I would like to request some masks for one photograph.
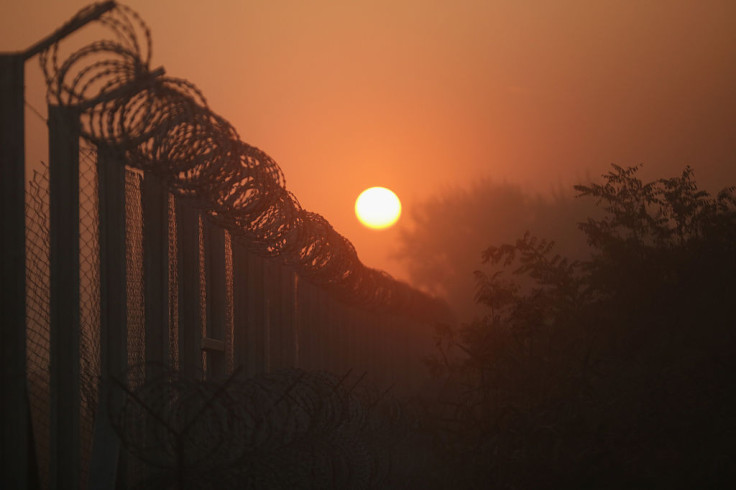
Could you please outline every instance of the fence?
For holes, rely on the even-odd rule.
[[[121,488],[137,469],[121,448],[121,429],[110,414],[120,413],[135,394],[140,386],[165,378],[229,384],[236,369],[251,378],[284,368],[362,373],[375,384],[407,394],[424,378],[420,358],[432,348],[428,323],[447,313],[440,304],[379,271],[363,267],[351,245],[321,217],[303,210],[283,185],[279,168],[265,153],[240,141],[233,127],[209,110],[203,97],[190,83],[164,77],[163,70],[149,70],[150,36],[144,23],[130,10],[109,1],[82,11],[52,36],[22,54],[0,55],[2,230],[2,437],[2,479],[12,488]],[[23,73],[25,60],[39,53],[49,89],[49,162],[44,172],[35,173],[26,195],[23,146]],[[95,20],[112,31],[114,38],[77,49],[60,62],[59,43],[68,32]]]

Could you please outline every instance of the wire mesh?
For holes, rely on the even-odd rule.
[[[127,478],[142,488],[171,488],[173,477],[180,488],[369,488],[378,484],[391,466],[386,450],[401,432],[394,416],[401,411],[360,378],[292,370],[246,378],[236,374],[225,382],[206,378],[184,379],[180,372],[179,249],[175,199],[185,198],[199,209],[199,310],[203,337],[207,327],[207,283],[204,220],[211,221],[225,229],[225,311],[224,340],[227,373],[244,361],[268,372],[274,347],[274,365],[300,361],[300,334],[313,348],[304,357],[323,361],[322,366],[342,370],[349,361],[335,360],[348,348],[332,327],[350,324],[338,317],[336,302],[324,293],[374,312],[393,312],[434,319],[444,308],[435,300],[359,262],[353,246],[322,217],[304,210],[285,186],[279,166],[262,151],[241,141],[232,126],[209,109],[202,94],[187,81],[164,77],[149,68],[151,43],[149,30],[134,11],[119,5],[98,20],[114,35],[112,40],[97,41],[61,58],[58,43],[40,54],[51,103],[82,107],[83,139],[80,155],[80,454],[82,463],[80,481],[87,483],[97,413],[101,378],[100,337],[100,255],[97,144],[112,148],[125,163],[125,267],[127,378],[118,387],[126,393],[126,404],[115,416],[117,431],[136,461],[127,466]],[[30,180],[26,206],[27,238],[27,357],[29,394],[37,464],[43,489],[49,486],[50,383],[49,185],[48,166]],[[168,356],[161,370],[146,370],[145,292],[142,181],[146,175],[154,175],[168,186]],[[257,256],[274,258],[252,267],[259,279],[252,282],[264,304],[247,304],[260,310],[253,325],[239,325],[257,345],[258,362],[234,357],[235,316],[232,248],[236,242]],[[301,279],[320,287],[320,305],[301,306],[295,292]],[[303,325],[312,324],[324,336],[308,339],[313,332],[302,332],[301,310],[323,311]],[[268,274],[280,272],[275,260],[298,272],[288,281]],[[295,342],[293,356],[284,349],[270,342]],[[270,304],[293,309],[292,318]],[[278,321],[294,323],[286,329]]]
[[[26,218],[27,336],[27,369],[29,398],[37,466],[41,486],[45,488],[48,484],[49,463],[50,399],[50,324],[49,189],[48,165],[44,164],[33,174],[27,194]],[[83,147],[80,152],[79,235],[80,272],[79,280],[80,344],[79,348],[80,424],[81,481],[86,482],[94,429],[95,412],[98,404],[98,382],[100,375],[99,324],[100,320],[98,215],[96,162],[93,148]]]
[[[138,171],[126,168],[125,175],[125,231],[127,326],[127,364],[129,368],[129,378],[131,383],[138,383],[145,378],[145,309],[143,259],[143,217],[141,195],[142,174]],[[143,469],[133,460],[126,465],[128,480],[138,479]]]
[[[26,193],[26,304],[27,320],[26,350],[27,382],[37,468],[41,486],[45,489],[48,485],[49,459],[49,437],[50,377],[49,373],[50,353],[50,312],[49,300],[50,296],[49,257],[49,181],[48,166],[44,163],[39,170],[34,171]]]
[[[225,300],[226,304],[225,313],[225,338],[224,338],[226,349],[226,372],[233,372],[234,368],[234,346],[233,342],[234,336],[234,316],[233,293],[233,271],[232,244],[230,234],[225,232],[225,262],[226,296]]]
[[[169,248],[168,253],[169,265],[168,284],[169,324],[169,344],[170,366],[174,369],[178,369],[179,365],[179,345],[178,332],[179,318],[178,295],[178,255],[176,209],[174,197],[169,194],[168,205],[169,209],[168,216],[168,244]]]
[[[207,314],[205,306],[207,303],[207,284],[206,263],[205,246],[204,242],[205,238],[205,234],[204,225],[201,213],[198,213],[197,220],[197,224],[198,230],[197,234],[198,240],[198,259],[199,263],[198,267],[199,277],[199,309],[200,319],[199,323],[200,329],[200,337],[207,336],[206,328],[207,322]],[[201,349],[201,366],[207,366],[207,350]]]
[[[79,286],[80,314],[80,357],[79,361],[80,383],[80,419],[82,467],[81,472],[81,481],[86,483],[94,430],[94,422],[98,399],[98,383],[101,372],[100,361],[100,280],[99,243],[98,186],[96,164],[96,152],[93,147],[85,145],[80,148],[80,180],[79,191],[80,272]]]
[[[146,465],[146,475],[133,483],[134,488],[221,489],[379,488],[391,472],[394,449],[406,433],[410,420],[400,404],[387,393],[368,386],[362,377],[349,372],[342,376],[326,373],[290,369],[247,378],[236,372],[226,380],[218,382],[182,378],[179,372],[169,372],[159,378],[117,385],[125,394],[125,405],[112,416],[117,431],[128,451]]]
[[[127,308],[127,355],[129,365],[136,366],[141,369],[145,362],[145,327],[144,323],[145,315],[143,265],[143,224],[141,200],[141,183],[142,177],[140,173],[132,170],[126,170],[125,177],[125,197],[126,203],[125,216],[126,228],[125,232],[126,248],[126,272],[127,282],[126,286]],[[142,379],[143,373],[132,373],[132,379]]]

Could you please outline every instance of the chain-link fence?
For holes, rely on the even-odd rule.
[[[96,151],[91,146],[83,146],[80,150],[79,183],[79,247],[80,263],[79,280],[80,336],[79,358],[80,392],[81,398],[80,403],[81,479],[85,482],[87,474],[94,433],[94,419],[98,406],[98,384],[101,373],[100,360],[100,271],[99,240],[99,210],[96,162]]]
[[[392,356],[397,349],[387,347],[397,341],[400,325],[392,322],[383,314],[377,317],[340,303],[323,290],[295,277],[293,273],[272,259],[263,259],[234,244],[229,234],[224,235],[225,290],[222,338],[212,339],[213,327],[206,314],[209,258],[205,254],[205,238],[208,229],[199,214],[197,218],[197,275],[200,284],[195,297],[200,355],[195,377],[186,381],[187,390],[196,386],[196,379],[207,379],[207,356],[223,356],[227,373],[240,369],[239,378],[243,384],[246,372],[260,381],[247,381],[270,391],[283,388],[281,381],[270,386],[269,368],[300,365],[315,372],[324,369],[344,373],[353,368],[382,387],[401,384],[409,366],[399,366]],[[151,383],[184,379],[177,369],[180,365],[181,334],[179,327],[180,240],[173,197],[166,194],[165,244],[169,261],[164,267],[168,322],[164,328],[168,355],[160,360],[163,368],[152,379],[146,362],[150,357],[146,323],[144,202],[141,190],[145,174],[127,170],[124,183],[125,209],[124,229],[120,234],[125,243],[126,375],[119,381],[131,394],[150,389]],[[97,175],[98,156],[93,149],[87,148],[80,153],[79,318],[79,419],[80,481],[86,486],[95,434],[96,417],[109,416],[99,395],[100,382],[105,382],[100,354],[103,341],[100,332],[100,226]],[[47,165],[32,177],[27,195],[28,257],[27,261],[28,381],[36,459],[42,487],[46,488],[50,461],[50,352],[49,219],[49,174]],[[249,276],[245,283],[257,301],[250,304],[260,311],[260,317],[252,312],[236,321],[234,296],[244,294],[236,289],[234,260],[238,253],[245,256],[251,267],[239,271]],[[128,483],[156,481],[148,462],[133,456],[126,465]],[[261,359],[261,365],[253,367],[250,353]],[[195,396],[197,389],[192,393],[177,393],[173,398]],[[257,474],[266,468],[254,469],[249,461],[246,466]],[[278,431],[291,429],[268,426],[265,430]],[[385,349],[378,347],[377,337],[382,337]],[[220,347],[207,350],[207,341]],[[330,474],[330,478],[349,478]],[[211,383],[223,382],[213,378]]]
[[[202,382],[182,377],[179,372],[168,372],[155,379],[147,379],[132,388],[121,384],[117,387],[125,393],[125,404],[113,416],[115,427],[126,448],[141,464],[143,470],[131,484],[133,488],[219,489],[382,488],[391,471],[394,449],[399,445],[409,426],[410,417],[390,394],[367,384],[363,377],[350,372],[340,375],[291,369],[247,378],[238,370],[224,380]]]
[[[26,195],[26,233],[27,253],[26,260],[27,358],[28,388],[34,439],[34,447],[41,483],[45,485],[49,469],[50,399],[51,395],[50,376],[51,352],[50,278],[49,171],[47,163],[32,175]],[[98,407],[98,387],[100,376],[100,308],[98,216],[96,154],[93,147],[83,147],[80,152],[79,195],[79,372],[80,449],[82,462],[88,462],[93,440],[95,413]],[[83,480],[87,474],[88,468],[84,463],[80,469]]]
[[[27,315],[26,346],[27,385],[33,431],[33,444],[36,456],[36,464],[42,485],[46,488],[49,469],[49,442],[50,378],[49,374],[50,356],[50,322],[49,299],[50,295],[49,272],[49,234],[48,211],[49,205],[48,182],[48,167],[44,165],[41,171],[36,171],[31,178],[26,195],[26,311]]]
[[[117,481],[128,487],[152,488],[174,475],[180,488],[217,488],[236,484],[254,488],[266,481],[293,488],[296,481],[322,486],[366,488],[377,484],[385,461],[360,441],[371,439],[378,397],[368,397],[365,386],[392,387],[392,394],[405,393],[420,383],[420,356],[432,347],[426,324],[444,311],[434,300],[359,262],[353,246],[320,216],[303,210],[283,185],[280,168],[265,153],[240,141],[232,126],[209,110],[201,94],[190,83],[163,77],[149,70],[143,51],[150,51],[150,34],[137,14],[118,5],[99,19],[118,38],[82,48],[62,61],[57,42],[40,53],[56,116],[48,123],[59,148],[71,139],[82,141],[79,150],[54,159],[31,177],[26,194],[26,367],[35,464],[42,488],[54,487],[61,474],[73,477],[83,489],[120,470]],[[74,224],[69,249],[78,251],[78,272],[59,274],[58,264],[68,260],[51,246],[70,222],[51,220],[57,205],[50,189],[59,189],[59,168],[77,168],[80,174],[71,178],[70,200],[79,206],[64,211]],[[71,338],[77,357],[59,354],[59,331]],[[346,379],[314,372],[358,374],[348,389]],[[69,317],[54,317],[51,305],[63,303]],[[60,448],[69,445],[64,471],[59,473]],[[92,54],[110,57],[109,62],[86,64]],[[79,136],[58,137],[71,128],[79,128]],[[200,462],[193,454],[204,450],[213,452]],[[64,387],[57,386],[58,370],[64,370]],[[180,449],[176,461],[160,461]]]

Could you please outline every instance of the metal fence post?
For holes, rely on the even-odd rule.
[[[3,316],[0,331],[0,368],[2,399],[0,406],[0,479],[10,488],[27,488],[29,484],[30,463],[29,450],[33,447],[29,435],[29,420],[26,379],[25,243],[25,192],[24,119],[24,58],[18,54],[2,54],[0,58],[0,310]]]
[[[98,147],[97,169],[98,177],[100,280],[100,350],[101,372],[100,392],[95,420],[94,436],[91,456],[88,488],[113,490],[118,482],[124,479],[124,464],[120,464],[122,455],[119,439],[112,426],[110,418],[111,413],[121,408],[124,394],[113,381],[112,376],[123,383],[127,366],[127,317],[126,256],[125,165],[116,155],[107,148]]]
[[[233,354],[234,358],[233,363],[235,367],[239,366],[243,366],[243,372],[250,374],[251,370],[249,367],[249,348],[250,340],[247,329],[248,317],[248,251],[240,241],[233,239],[231,243],[232,253],[232,265],[233,269],[232,273],[233,291],[232,295],[233,303]]]
[[[51,314],[50,337],[51,341],[50,362],[51,389],[50,440],[50,488],[55,489],[77,489],[80,485],[80,409],[79,348],[80,334],[79,275],[79,115],[76,109],[62,106],[49,106],[50,233],[50,310]]]
[[[314,319],[314,287],[311,283],[297,275],[297,329],[297,343],[298,341],[297,367],[309,370],[314,370]]]
[[[150,172],[145,172],[142,184],[143,246],[145,329],[145,341],[146,379],[157,374],[169,364],[169,294],[168,290],[169,256],[168,222],[169,218],[169,195],[166,187],[157,176]]]
[[[297,368],[301,367],[302,361],[302,334],[303,318],[301,314],[302,304],[300,292],[303,286],[303,282],[296,272],[291,271],[291,277],[293,288],[292,298],[293,312],[292,329],[293,366]]]
[[[248,320],[247,325],[251,346],[251,359],[249,363],[253,370],[247,373],[251,375],[269,371],[268,342],[268,323],[266,303],[267,299],[265,288],[265,259],[253,254],[249,254],[248,269]]]
[[[178,278],[179,336],[180,370],[185,376],[200,376],[202,369],[202,362],[201,341],[202,337],[200,287],[199,225],[198,221],[199,211],[183,199],[177,199],[176,204],[178,264],[179,272]]]
[[[206,371],[207,377],[222,378],[226,375],[227,364],[225,339],[226,305],[227,286],[226,281],[225,237],[223,228],[205,218],[203,228],[205,236],[204,242],[207,291],[206,300],[206,335],[203,339],[202,347],[207,353],[207,362]]]

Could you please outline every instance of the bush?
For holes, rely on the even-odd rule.
[[[733,187],[712,196],[697,187],[690,167],[678,177],[643,183],[637,176],[637,169],[614,166],[601,183],[575,187],[581,198],[594,199],[604,214],[578,224],[593,251],[590,260],[570,260],[554,253],[554,243],[527,233],[514,243],[488,247],[481,256],[488,269],[476,272],[476,301],[487,309],[485,317],[456,328],[438,326],[438,353],[427,363],[446,385],[433,411],[433,427],[454,470],[470,474],[467,487],[530,488],[598,488],[721,487],[734,478],[732,440],[736,423],[736,405],[733,391],[736,303],[736,203]]]

